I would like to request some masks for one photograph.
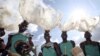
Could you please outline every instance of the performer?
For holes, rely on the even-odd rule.
[[[66,31],[62,31],[62,32],[61,36],[63,41],[60,43],[60,47],[62,54],[62,56],[72,56],[72,48],[76,47],[75,46],[74,40],[73,42],[72,40],[70,41],[67,40],[67,36]]]
[[[5,33],[4,28],[0,28],[0,38],[5,35]]]
[[[80,47],[81,47],[85,55],[86,56],[100,56],[100,43],[95,41],[92,41],[91,38],[92,36],[90,32],[88,31],[86,31],[84,35],[84,38],[87,40],[85,41],[81,43],[80,42]]]
[[[6,35],[5,34],[4,28],[0,28],[0,56],[5,56],[7,55],[3,54],[5,52],[5,48],[6,46],[3,39],[2,40],[2,36]]]
[[[0,56],[7,56],[5,54],[7,53],[3,54],[5,51],[6,44],[5,46],[4,41],[4,40],[0,38]]]
[[[49,30],[46,30],[44,34],[44,38],[46,41],[46,43],[42,45],[42,49],[41,47],[43,56],[61,56],[60,48],[59,47],[57,43],[54,43],[50,41],[51,36],[49,34]]]
[[[29,39],[28,43],[30,47],[30,51],[31,49],[30,53],[33,54],[32,56],[34,55],[35,56],[36,56],[36,49],[33,42],[32,43],[32,39],[33,35],[29,34]]]
[[[29,54],[30,51],[29,44],[27,44],[28,40],[28,38],[24,33],[27,28],[28,24],[28,22],[24,20],[19,26],[19,32],[18,33],[13,35],[9,35],[8,40],[7,46],[6,49],[8,49],[12,52],[20,54],[22,56],[30,55]]]

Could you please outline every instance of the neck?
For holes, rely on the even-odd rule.
[[[19,33],[24,33],[21,31],[19,31]]]
[[[91,39],[87,39],[86,41],[91,42]]]
[[[51,40],[47,41],[45,42],[47,43],[51,42],[49,41]]]
[[[63,40],[63,42],[67,42],[67,40]]]

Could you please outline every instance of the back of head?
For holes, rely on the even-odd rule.
[[[25,54],[29,52],[29,48],[28,44],[24,42],[19,42],[21,43],[18,43],[15,47],[16,52],[21,55]]]

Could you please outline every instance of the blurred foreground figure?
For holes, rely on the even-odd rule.
[[[73,56],[84,56],[82,49],[79,47],[74,47],[72,50],[72,52]]]
[[[75,46],[74,40],[73,42],[72,40],[70,41],[67,40],[67,36],[66,31],[62,31],[61,37],[62,37],[63,42],[60,43],[60,47],[62,54],[62,56],[72,56],[72,48],[76,47]]]
[[[31,56],[35,55],[33,56],[36,56],[36,49],[32,41],[32,39],[33,35],[29,35],[29,37],[28,41],[29,39],[28,44],[30,47],[30,51],[31,49],[30,54],[34,53],[33,54],[33,55]]]
[[[43,54],[41,52],[37,55],[39,56],[43,56]]]
[[[4,56],[2,55],[6,56],[3,54],[5,51],[6,44],[5,46],[4,41],[4,39],[3,41],[2,36],[6,35],[5,34],[4,28],[0,28],[0,56]]]
[[[82,49],[85,55],[86,56],[100,56],[100,43],[95,41],[93,41],[91,40],[91,36],[92,36],[90,32],[86,31],[84,35],[84,38],[87,40],[83,42],[80,44],[80,46]]]
[[[28,22],[24,20],[19,26],[19,32],[17,34],[11,35],[10,33],[8,40],[8,41],[6,49],[11,51],[12,53],[16,53],[22,56],[30,56],[29,52],[31,51],[31,47],[32,43],[31,46],[29,42],[29,37],[24,34],[25,30],[27,30]]]
[[[4,44],[4,40],[0,38],[0,56],[4,55],[5,56],[3,53],[5,52],[5,49],[6,45]]]
[[[5,35],[5,33],[4,28],[0,28],[0,38]]]
[[[45,31],[44,36],[44,40],[45,38],[46,42],[43,46],[42,44],[42,52],[43,56],[61,56],[60,48],[59,47],[57,43],[54,43],[50,41],[51,36],[49,35],[49,31]]]

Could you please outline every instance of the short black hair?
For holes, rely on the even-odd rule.
[[[21,24],[18,25],[21,26],[19,25],[26,26],[28,25],[28,23],[25,19]]]
[[[88,38],[86,36],[90,37],[92,36],[90,32],[88,31],[86,31],[84,35],[85,35],[85,39],[86,38]]]
[[[4,28],[0,28],[0,37],[4,36],[5,34]]]
[[[47,37],[51,37],[49,33],[50,31],[49,30],[45,30],[44,36]]]
[[[62,31],[61,38],[63,36],[67,36],[67,35],[66,31]]]

